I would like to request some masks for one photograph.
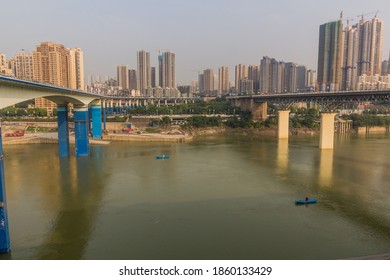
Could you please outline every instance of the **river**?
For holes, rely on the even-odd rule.
[[[275,137],[243,136],[209,136],[185,143],[112,143],[106,146],[91,146],[91,157],[75,159],[73,146],[71,158],[59,159],[57,145],[43,144],[4,146],[6,183],[11,243],[11,254],[0,255],[0,259],[197,259],[340,259],[390,252],[390,135],[336,136],[334,151],[318,150],[318,137],[295,136],[286,141],[278,141]],[[318,198],[318,203],[305,206],[296,206],[293,201],[307,196]],[[156,160],[155,155],[168,154],[170,159]]]

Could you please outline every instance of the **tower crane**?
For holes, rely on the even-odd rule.
[[[364,16],[372,14],[375,14],[375,18],[376,18],[378,13],[379,13],[379,10],[375,11],[377,12],[364,13],[360,15],[357,15],[357,17],[361,17],[362,21],[364,18]]]

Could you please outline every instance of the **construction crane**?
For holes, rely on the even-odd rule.
[[[364,18],[364,16],[372,14],[375,14],[375,18],[376,18],[378,13],[379,13],[379,10],[378,10],[375,12],[366,13],[359,15],[357,15],[357,17],[361,17],[362,21]]]

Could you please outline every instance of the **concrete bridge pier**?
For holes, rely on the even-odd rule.
[[[253,120],[259,120],[264,121],[267,117],[267,102],[262,102],[256,103],[254,99],[252,98],[247,98],[243,99],[238,99],[234,101],[234,106],[238,106],[241,110],[245,111],[246,110],[251,112]]]
[[[119,114],[122,115],[123,109],[122,104],[122,100],[119,100],[118,104],[119,108]]]
[[[10,239],[8,221],[7,209],[6,196],[5,179],[4,166],[4,161],[2,145],[1,126],[0,129],[0,253],[8,253],[10,250]]]
[[[92,123],[92,127],[91,131],[92,135],[92,138],[97,139],[101,139],[102,137],[102,120],[101,103],[100,101],[96,101],[91,104]]]
[[[289,110],[280,110],[282,111],[278,111],[278,138],[281,139],[288,139],[289,135]]]
[[[101,106],[103,106],[102,110],[103,116],[103,128],[106,132],[107,128],[107,124],[106,126],[107,120],[107,114],[106,101],[103,101],[103,105]]]
[[[111,98],[109,107],[110,115],[112,115],[114,114],[114,108],[113,101]]]
[[[84,107],[75,107],[74,110],[74,118],[75,140],[75,149],[76,157],[89,156],[89,140],[88,136],[89,132],[88,107],[86,106],[82,106]]]
[[[58,132],[58,137],[59,153],[59,157],[67,157],[70,155],[69,148],[69,133],[68,112],[68,107],[67,105],[57,106]]]
[[[334,113],[322,113],[321,117],[320,138],[319,148],[322,149],[333,149],[334,147],[334,119],[336,114]]]

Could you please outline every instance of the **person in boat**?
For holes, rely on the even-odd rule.
[[[309,199],[307,196],[305,199],[306,203]]]

